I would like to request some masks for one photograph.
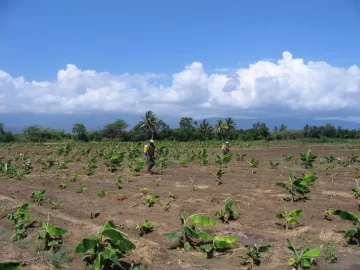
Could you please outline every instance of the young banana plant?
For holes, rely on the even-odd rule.
[[[289,224],[295,224],[295,225],[299,224],[299,221],[297,219],[304,211],[303,209],[299,209],[288,212],[287,208],[284,205],[283,199],[281,199],[281,203],[284,210],[284,211],[285,212],[276,214],[275,217],[280,220],[281,219],[285,219],[285,224],[284,226],[286,230],[287,232],[289,228]]]
[[[314,263],[315,261],[315,257],[319,256],[323,248],[322,244],[320,247],[312,249],[308,248],[303,249],[299,252],[287,238],[287,248],[293,252],[294,256],[295,257],[291,257],[288,261],[288,265],[294,266],[297,270],[302,270],[306,268],[310,268]]]
[[[218,216],[223,222],[228,223],[230,219],[231,220],[236,220],[239,216],[239,212],[237,212],[233,210],[234,204],[233,200],[231,198],[227,197],[225,200],[225,209],[219,210],[216,212],[215,216]]]
[[[186,251],[191,251],[197,248],[206,252],[208,257],[211,258],[215,250],[222,250],[231,248],[232,244],[239,238],[236,236],[217,236],[213,237],[196,226],[197,225],[204,227],[214,226],[218,225],[217,220],[205,215],[201,214],[194,214],[186,218],[180,213],[180,218],[182,226],[182,231],[178,232],[173,232],[165,234],[164,237],[168,239],[176,239],[176,243],[171,248],[183,247]]]
[[[259,246],[258,247],[255,243],[254,245],[245,245],[245,247],[247,251],[246,255],[242,256],[241,256],[244,260],[245,258],[245,264],[251,263],[250,264],[251,270],[253,270],[255,269],[255,265],[258,266],[259,266],[261,262],[260,257],[261,257],[261,253],[265,253],[270,251],[272,247],[271,245]]]
[[[351,228],[345,232],[344,237],[349,240],[347,241],[351,244],[355,244],[360,245],[360,217],[349,211],[341,210],[327,210],[327,214],[336,215],[340,217],[341,219],[351,221],[353,226],[355,227]]]

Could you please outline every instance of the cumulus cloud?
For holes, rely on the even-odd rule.
[[[341,110],[359,111],[360,102],[360,69],[356,65],[347,68],[331,66],[325,62],[318,62],[310,61],[306,63],[300,58],[294,58],[291,53],[286,51],[277,62],[262,60],[243,68],[232,70],[228,73],[223,69],[209,73],[205,72],[202,63],[195,62],[187,66],[181,71],[171,75],[172,79],[169,85],[160,83],[164,75],[148,73],[144,74],[113,74],[91,70],[81,70],[77,66],[70,64],[64,69],[58,71],[56,81],[29,81],[21,77],[14,77],[4,71],[0,71],[0,112],[24,112],[69,113],[96,111],[114,111],[134,113],[141,113],[147,110],[153,110],[158,113],[176,116],[182,115],[203,116],[223,116],[232,112],[240,116],[255,116],[258,111],[268,116],[277,112],[286,112],[287,116],[300,111],[310,111],[313,116],[323,117],[327,114]]]

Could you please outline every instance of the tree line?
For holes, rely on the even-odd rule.
[[[283,124],[278,127],[276,126],[271,132],[265,123],[261,122],[253,124],[252,128],[246,129],[239,129],[236,125],[235,121],[230,117],[223,119],[219,119],[214,126],[210,124],[208,120],[197,121],[190,117],[181,117],[178,128],[171,128],[151,111],[147,111],[141,121],[129,129],[130,125],[123,120],[117,120],[104,126],[102,130],[88,131],[83,123],[73,123],[72,134],[64,131],[46,128],[37,125],[25,127],[20,134],[14,134],[10,131],[6,131],[4,125],[0,122],[0,142],[41,142],[66,140],[89,141],[117,140],[126,141],[144,141],[152,138],[159,140],[193,141],[198,140],[202,141],[207,140],[241,140],[245,141],[266,140],[292,140],[308,138],[311,139],[329,138],[350,139],[360,139],[360,130],[351,130],[329,124],[322,126],[313,126],[307,125],[301,130],[288,130],[287,126]]]

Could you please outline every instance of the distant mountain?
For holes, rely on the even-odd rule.
[[[102,113],[82,114],[47,114],[25,113],[0,114],[0,122],[4,123],[5,129],[17,133],[21,132],[24,127],[32,125],[40,125],[45,128],[59,129],[67,132],[71,132],[72,126],[75,122],[80,122],[84,124],[88,130],[98,130],[102,128],[107,124],[112,122],[118,119],[122,119],[132,126],[142,120],[140,115],[132,114],[108,113],[100,112]],[[233,118],[238,128],[247,129],[252,127],[252,125],[258,122],[265,122],[271,131],[275,126],[286,125],[290,131],[290,129],[302,129],[306,124],[319,126],[328,123],[350,129],[360,129],[360,123],[340,120],[321,120],[288,118],[286,119],[239,119]],[[180,118],[159,115],[157,116],[173,128],[178,127],[178,125]],[[219,118],[216,117],[207,119],[213,126]],[[202,119],[198,119],[199,123]]]

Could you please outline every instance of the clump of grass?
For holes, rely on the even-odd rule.
[[[53,265],[56,269],[60,269],[65,268],[64,265],[64,264],[72,262],[73,258],[66,249],[62,249],[55,253],[51,252],[47,252],[43,253],[43,259],[47,261]]]

